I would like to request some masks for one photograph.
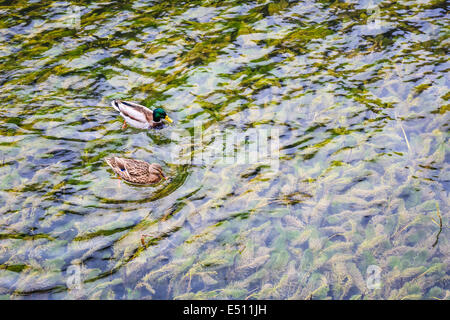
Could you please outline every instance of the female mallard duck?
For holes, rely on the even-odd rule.
[[[145,107],[141,105],[134,103],[125,101],[117,100],[113,100],[111,104],[120,114],[124,119],[124,123],[121,129],[125,129],[128,123],[130,126],[141,129],[147,129],[155,127],[162,125],[162,121],[163,119],[171,123],[173,122],[162,108],[157,108],[152,111]]]
[[[137,184],[151,184],[159,182],[162,178],[167,179],[163,173],[162,168],[159,164],[155,163],[150,164],[144,161],[138,160],[121,158],[117,157],[112,157],[110,158],[106,158],[105,160],[115,173],[117,173],[120,177],[129,182]]]

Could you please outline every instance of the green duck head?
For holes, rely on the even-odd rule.
[[[171,123],[173,122],[173,120],[169,118],[165,111],[161,108],[155,108],[157,109],[153,110],[153,120],[156,122],[158,122],[162,120],[163,119]]]

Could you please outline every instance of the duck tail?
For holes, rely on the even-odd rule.
[[[106,163],[112,168],[114,169],[115,161],[114,157],[109,157],[111,158],[105,158]]]
[[[111,106],[116,110],[120,112],[119,101],[120,100],[115,100],[117,99],[113,100],[111,103]]]

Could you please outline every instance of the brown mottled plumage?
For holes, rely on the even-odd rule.
[[[159,164],[155,163],[150,164],[144,161],[139,160],[114,157],[110,158],[106,158],[105,160],[115,173],[117,173],[120,177],[129,182],[137,184],[151,184],[159,182],[163,178],[167,179],[163,173],[162,168]]]

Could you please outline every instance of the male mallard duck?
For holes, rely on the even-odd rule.
[[[120,177],[129,182],[137,184],[151,184],[159,182],[162,178],[166,179],[161,167],[159,164],[155,163],[150,164],[144,161],[138,160],[121,158],[117,157],[113,157],[109,158],[104,159],[116,174],[117,173]]]
[[[173,122],[162,108],[157,108],[152,111],[144,106],[134,103],[125,101],[117,100],[113,100],[111,104],[120,114],[124,119],[124,123],[122,129],[126,128],[127,123],[131,126],[136,128],[143,129],[147,129],[158,126],[162,125],[162,118],[170,123]]]

